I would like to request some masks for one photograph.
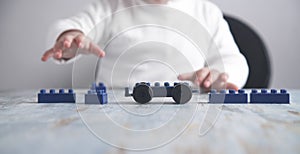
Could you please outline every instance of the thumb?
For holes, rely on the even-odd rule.
[[[226,89],[232,89],[237,91],[239,89],[235,84],[227,82],[226,85]]]
[[[178,75],[177,79],[178,77],[178,80],[185,80],[194,81],[195,75],[195,73],[193,72],[189,72],[191,73],[185,73]]]
[[[89,52],[97,56],[98,57],[104,57],[105,55],[105,53],[98,45],[93,43],[94,42],[90,42],[88,50],[89,50]]]

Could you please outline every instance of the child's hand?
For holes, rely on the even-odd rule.
[[[205,67],[195,72],[183,74],[180,74],[178,77],[179,80],[188,80],[201,87],[204,88],[205,91],[209,91],[211,88],[219,90],[222,89],[226,88],[227,89],[231,89],[238,90],[238,88],[235,84],[227,82],[228,78],[228,74],[226,73],[220,73],[214,70],[209,70],[209,68]]]
[[[105,56],[105,52],[96,44],[86,37],[84,35],[81,31],[77,30],[70,30],[61,34],[54,46],[54,47],[48,50],[44,53],[42,57],[42,61],[46,61],[50,58],[53,57],[53,58],[58,60],[63,59],[67,60],[75,57],[77,53],[77,49],[79,48],[78,53],[81,54],[93,54],[99,57],[103,57]]]

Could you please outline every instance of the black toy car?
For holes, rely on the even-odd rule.
[[[125,87],[125,95],[126,97],[131,96],[133,97],[135,101],[142,104],[147,103],[151,101],[153,97],[172,97],[174,101],[178,104],[184,104],[188,102],[189,102],[192,97],[192,90],[188,83],[174,83],[174,86],[169,86],[171,85],[167,82],[164,83],[164,86],[160,86],[160,82],[156,82],[153,87],[152,85],[151,87],[150,83],[144,82],[139,82],[141,83],[136,83],[136,85],[134,86],[132,94],[129,93],[129,87]]]

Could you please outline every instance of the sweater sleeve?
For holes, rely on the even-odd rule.
[[[208,53],[207,61],[211,66],[212,68],[216,67],[217,68],[221,65],[223,66],[224,70],[229,76],[228,82],[235,83],[240,89],[244,86],[247,80],[249,71],[248,65],[246,60],[244,56],[240,52],[238,48],[230,31],[228,24],[223,17],[221,10],[216,6],[210,2],[208,2],[204,5],[206,5],[205,14],[208,25],[212,39],[218,53],[216,54],[212,54]]]

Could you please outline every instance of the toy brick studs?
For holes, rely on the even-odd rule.
[[[174,101],[178,104],[184,104],[188,102],[192,97],[192,91],[190,86],[186,83],[174,83],[174,86],[169,86],[171,85],[167,82],[164,83],[164,86],[160,86],[159,82],[154,83],[154,86],[151,86],[150,83],[142,82],[135,84],[132,94],[129,93],[129,87],[125,87],[125,96],[132,96],[135,101],[142,104],[147,103],[151,101],[153,97],[172,97]]]
[[[100,82],[98,85],[98,87],[96,83],[93,83],[90,89],[86,95],[85,93],[85,104],[107,104],[108,100],[106,90],[106,86],[102,83]]]
[[[73,91],[73,89],[69,89],[68,92],[65,92],[65,90],[60,88],[58,93],[56,93],[55,89],[50,89],[48,94],[45,89],[41,89],[40,92],[39,94],[38,92],[38,103],[75,103],[76,94]]]

